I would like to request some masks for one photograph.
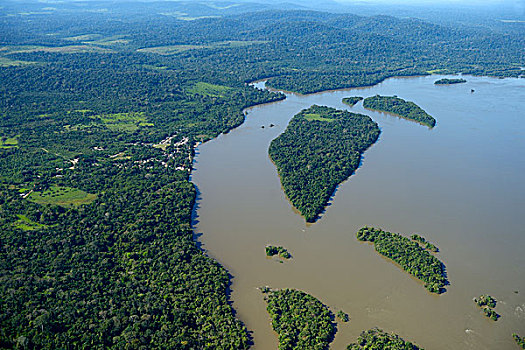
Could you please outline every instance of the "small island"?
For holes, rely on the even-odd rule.
[[[292,258],[292,256],[287,250],[287,249],[281,246],[277,246],[267,245],[265,249],[267,258],[268,257],[272,257],[276,255],[284,259],[288,259]]]
[[[439,294],[445,292],[444,286],[448,284],[446,276],[444,264],[418,243],[420,242],[415,242],[406,237],[396,233],[392,233],[370,227],[363,227],[357,233],[357,239],[361,241],[373,243],[377,252],[399,264],[403,269],[425,283],[425,288],[431,292]]]
[[[343,98],[342,101],[343,103],[348,105],[352,107],[353,106],[360,101],[363,100],[363,97],[357,96],[353,96],[351,97]]]
[[[478,299],[474,298],[474,302],[482,309],[486,317],[487,317],[495,321],[497,321],[499,317],[502,317],[494,311],[493,308],[495,308],[497,303],[496,299],[495,299],[489,295],[481,295]]]
[[[398,350],[423,350],[423,349],[412,343],[403,339],[396,334],[384,332],[382,329],[374,328],[367,331],[363,331],[358,338],[357,342],[352,344],[348,345],[347,350],[381,349]]]
[[[447,85],[454,84],[464,83],[468,82],[464,79],[459,78],[450,79],[446,78],[442,78],[442,79],[437,80],[433,83],[436,85]]]
[[[495,308],[496,306],[497,301],[492,297],[489,295],[481,295],[479,298],[479,299],[474,298],[474,300],[479,307],[482,307],[487,306],[491,308]]]
[[[261,290],[266,294],[267,309],[272,320],[272,327],[278,334],[280,350],[327,349],[336,332],[336,328],[334,323],[332,323],[333,315],[328,308],[317,299],[307,293],[297,290],[290,289],[278,290],[272,290],[267,287]]]
[[[436,120],[413,102],[404,100],[395,96],[383,96],[377,95],[364,99],[363,104],[364,107],[371,110],[386,112],[391,113],[403,118],[414,121],[431,128],[435,126]]]
[[[345,323],[349,321],[349,319],[350,319],[348,314],[341,310],[339,310],[336,315],[337,315],[337,317],[340,321]]]
[[[517,345],[521,347],[521,349],[525,349],[525,338],[519,336],[518,334],[514,333],[513,336],[514,339],[517,344]]]
[[[328,107],[314,105],[294,116],[285,131],[270,143],[269,156],[276,166],[286,195],[293,205],[305,218],[307,222],[315,222],[319,215],[324,209],[338,185],[352,175],[359,166],[361,161],[361,155],[378,139],[380,131],[378,126],[370,117]]]

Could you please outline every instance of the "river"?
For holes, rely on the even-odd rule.
[[[437,87],[434,83],[441,75],[409,78],[392,78],[372,87],[322,92],[309,95],[287,94],[286,100],[249,108],[245,123],[238,128],[198,147],[192,178],[199,191],[194,226],[197,238],[206,252],[224,266],[232,274],[231,298],[238,317],[252,334],[256,349],[277,349],[277,334],[273,332],[260,286],[300,289],[316,297],[335,313],[341,309],[350,315],[349,323],[339,324],[331,349],[343,349],[357,338],[360,332],[376,326],[396,333],[426,349],[517,349],[511,333],[525,334],[525,79],[501,79],[467,76],[468,83]],[[313,103],[370,115],[381,127],[380,139],[364,154],[361,167],[345,182],[339,186],[326,211],[317,223],[310,225],[292,208],[282,190],[276,169],[268,157],[268,146],[286,127],[292,116]],[[365,224],[404,234],[419,233],[440,248],[438,256],[446,266],[450,285],[442,296],[430,294],[420,282],[377,253],[372,246],[356,241],[355,232]],[[438,121],[433,129],[387,114],[365,110],[360,101],[354,108],[344,105],[341,98],[356,95],[366,97],[376,94],[393,95],[415,102]],[[499,300],[496,310],[502,317],[496,322],[487,319],[471,299],[487,293]],[[280,263],[265,256],[266,244],[283,245],[293,254],[293,259]]]

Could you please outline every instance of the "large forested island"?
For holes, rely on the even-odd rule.
[[[391,259],[400,265],[406,271],[425,283],[425,287],[432,293],[443,293],[448,282],[446,276],[444,264],[429,252],[431,249],[421,245],[416,241],[400,235],[401,234],[387,232],[380,229],[369,227],[363,227],[356,234],[358,240],[373,243],[377,252],[386,257]]]
[[[295,350],[309,349],[322,350],[327,349],[336,332],[336,328],[332,320],[334,317],[330,310],[317,299],[310,295],[301,291],[290,289],[268,291],[266,297],[268,311],[272,320],[273,329],[279,334],[279,350]]]
[[[350,344],[347,348],[347,350],[360,350],[373,349],[396,350],[423,350],[423,349],[412,343],[403,339],[394,333],[389,333],[377,328],[376,328],[362,332],[356,343]]]
[[[376,141],[380,132],[378,126],[367,116],[334,109],[328,107],[315,105],[294,116],[284,133],[272,141],[269,148],[269,154],[276,166],[285,192],[293,205],[298,209],[308,222],[314,222],[327,204],[337,185],[347,179],[359,166],[362,153]]]
[[[454,72],[503,77],[519,77],[525,38],[521,33],[505,33],[482,28],[471,31],[459,26],[453,28],[416,19],[304,11],[283,11],[280,6],[268,7],[238,2],[231,6],[211,6],[209,1],[138,2],[92,1],[39,2],[2,1],[0,11],[0,348],[58,349],[69,348],[144,349],[247,349],[251,343],[246,328],[234,315],[228,295],[229,276],[226,270],[203,252],[195,242],[191,225],[196,191],[190,180],[195,147],[243,123],[245,107],[283,99],[285,95],[254,89],[247,84],[257,79],[268,79],[268,86],[303,93],[330,89],[375,84],[389,77]],[[327,127],[341,122],[313,118],[305,124]],[[331,173],[340,174],[346,163],[338,159]],[[377,136],[377,126],[370,124],[369,142]]]
[[[401,117],[418,122],[431,128],[435,126],[436,120],[428,114],[420,107],[413,102],[404,100],[395,96],[383,96],[377,95],[364,99],[363,106],[368,109],[392,113]]]

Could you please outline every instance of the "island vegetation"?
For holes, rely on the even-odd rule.
[[[336,315],[337,315],[337,317],[341,322],[345,322],[345,323],[349,321],[349,319],[350,319],[348,314],[341,310],[339,310]]]
[[[486,317],[487,317],[494,321],[497,321],[501,316],[498,314],[492,309],[488,307],[483,307],[482,310]]]
[[[269,245],[265,247],[266,255],[266,256],[271,257],[277,255],[280,257],[284,259],[288,259],[292,258],[292,256],[288,251],[287,249],[281,246],[275,246]]]
[[[365,350],[369,349],[400,350],[423,350],[423,349],[412,343],[403,339],[394,333],[388,333],[378,328],[374,328],[367,331],[363,331],[358,338],[357,342],[352,344],[348,345],[347,350]]]
[[[482,295],[478,298],[474,298],[474,300],[479,307],[483,307],[486,306],[491,308],[495,308],[497,303],[496,299],[495,299],[489,295]]]
[[[363,97],[357,96],[353,96],[351,97],[344,98],[343,97],[342,102],[350,106],[354,106],[356,104],[360,101],[363,100]]]
[[[305,218],[307,222],[314,222],[325,207],[337,186],[355,172],[360,164],[362,153],[377,140],[380,132],[378,126],[367,116],[334,109],[328,107],[315,105],[294,116],[284,133],[272,141],[269,148],[269,155],[276,166],[286,195],[294,206]]]
[[[500,316],[499,314],[498,314],[493,310],[496,306],[497,300],[492,297],[489,295],[482,295],[478,298],[474,298],[474,302],[481,308],[486,317],[487,317],[495,321],[497,321]]]
[[[195,242],[191,224],[196,192],[190,178],[195,147],[243,123],[245,107],[283,99],[285,95],[252,88],[247,84],[258,79],[268,79],[268,86],[302,93],[375,84],[389,77],[455,72],[513,78],[523,74],[520,65],[525,39],[521,32],[508,34],[481,28],[472,33],[460,26],[451,28],[419,20],[303,11],[274,11],[254,12],[254,4],[203,9],[202,2],[164,2],[160,12],[157,2],[124,5],[104,0],[93,2],[54,2],[52,7],[39,1],[3,2],[0,17],[0,235],[0,348],[61,349],[65,348],[152,349],[246,349],[251,342],[245,327],[234,316],[228,297],[229,276],[226,270],[203,252]]]
[[[518,346],[522,349],[525,349],[525,338],[519,336],[518,334],[514,333],[513,334],[513,338]]]
[[[305,349],[316,349],[320,350],[327,349],[336,332],[336,328],[332,320],[334,317],[330,310],[317,299],[306,293],[298,290],[288,289],[281,290],[266,290],[267,309],[272,320],[272,327],[278,333],[280,350]]]
[[[357,233],[357,239],[361,241],[373,243],[377,252],[399,264],[403,269],[425,283],[425,288],[431,292],[439,294],[445,292],[445,287],[448,283],[446,276],[444,264],[417,242],[412,241],[408,238],[396,233],[392,233],[370,227],[363,227]]]
[[[425,238],[417,234],[412,234],[411,237],[412,240],[418,242],[423,248],[433,252],[437,252],[440,250],[435,245],[427,241],[426,240]]]
[[[455,78],[451,79],[447,78],[443,78],[438,80],[437,80],[433,83],[436,85],[449,85],[453,84],[466,83],[467,81],[467,80],[460,78]]]
[[[377,95],[364,99],[363,106],[368,109],[391,113],[406,119],[415,121],[423,125],[425,125],[431,128],[435,126],[436,120],[413,102],[404,100],[395,96],[383,96]]]

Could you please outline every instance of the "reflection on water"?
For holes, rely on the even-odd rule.
[[[355,340],[361,331],[377,326],[385,330],[395,332],[427,349],[515,349],[512,332],[525,335],[524,315],[525,301],[525,212],[524,208],[525,138],[525,80],[467,77],[468,83],[448,86],[435,86],[432,82],[441,77],[432,76],[406,79],[390,79],[373,87],[306,95],[289,94],[286,100],[249,109],[245,123],[237,129],[199,147],[192,179],[200,191],[195,229],[202,247],[232,273],[232,300],[238,316],[253,334],[256,349],[277,349],[277,338],[272,329],[261,293],[255,288],[266,285],[276,288],[296,288],[308,292],[336,311],[342,309],[350,315],[350,322],[339,325],[332,349],[341,349]],[[362,165],[348,181],[340,185],[328,209],[316,224],[308,226],[285,199],[276,170],[267,154],[269,143],[282,132],[293,115],[313,104],[325,105],[370,115],[382,129],[379,141],[364,154]],[[437,257],[445,263],[450,283],[445,294],[438,296],[428,293],[421,283],[375,252],[372,246],[356,241],[355,232],[365,224],[404,234],[419,233],[441,249]],[[418,104],[437,120],[437,126],[431,130],[415,123],[381,113],[364,110],[360,101],[354,108],[343,104],[341,98],[356,95],[367,97],[375,94],[395,95]],[[471,298],[488,293],[499,300],[496,311],[503,316],[496,322],[486,319]],[[264,257],[266,244],[285,246],[294,258],[282,264]]]

